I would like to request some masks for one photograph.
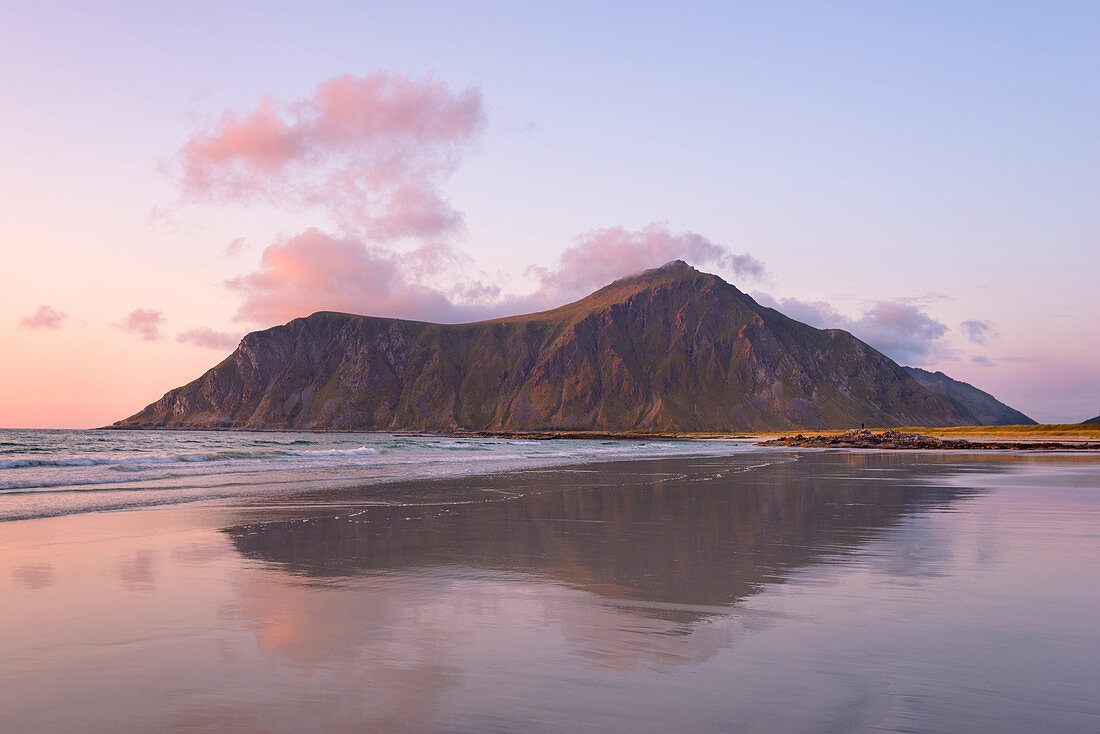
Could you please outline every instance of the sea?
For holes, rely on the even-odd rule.
[[[598,461],[690,455],[717,455],[746,450],[746,446],[728,441],[645,440],[534,440],[407,435],[388,433],[337,433],[141,430],[0,430],[0,520],[26,519],[83,512],[162,505],[232,497],[244,497],[379,484],[408,479],[439,479]]]

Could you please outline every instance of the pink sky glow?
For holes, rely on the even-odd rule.
[[[625,13],[588,5],[571,8],[424,5],[416,2],[327,13],[286,6],[219,10],[251,33],[233,38],[181,6],[158,6],[141,15],[109,6],[69,7],[61,14],[39,5],[4,14],[3,68],[22,70],[0,76],[6,163],[0,170],[0,236],[6,258],[0,304],[0,427],[89,427],[117,421],[199,375],[235,348],[242,335],[323,309],[444,322],[463,322],[557,307],[631,273],[679,259],[720,276],[763,303],[817,327],[846,329],[896,360],[967,381],[1042,422],[1076,422],[1100,413],[1100,338],[1092,296],[1099,267],[1100,103],[1089,90],[1100,72],[1095,40],[1100,12],[1086,4],[1048,10],[890,4],[844,9],[807,2],[796,15],[765,4]]]

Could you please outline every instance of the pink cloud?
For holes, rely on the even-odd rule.
[[[380,72],[360,77],[345,75],[322,82],[309,98],[287,104],[266,96],[245,116],[228,110],[211,130],[194,135],[180,150],[184,194],[198,201],[267,201],[286,206],[314,205],[328,209],[340,223],[377,242],[406,237],[432,237],[456,229],[463,219],[442,197],[439,188],[486,123],[481,96],[475,88],[456,93],[435,79],[412,80],[397,74]]]
[[[164,320],[162,311],[151,309],[136,309],[128,314],[118,326],[124,331],[137,334],[145,341],[153,341],[161,338],[159,329]]]
[[[224,256],[230,258],[240,254],[246,250],[247,243],[244,237],[237,237],[230,242],[224,249]]]
[[[527,299],[545,305],[557,305],[583,296],[621,277],[659,266],[679,258],[699,267],[714,266],[732,271],[739,280],[757,280],[765,276],[764,265],[749,254],[737,253],[694,232],[675,233],[669,230],[666,224],[655,222],[640,230],[632,231],[617,227],[591,230],[578,238],[577,242],[563,253],[554,268],[534,267],[529,270],[540,280],[538,290]]]
[[[197,327],[181,333],[176,336],[176,342],[202,347],[226,350],[233,350],[238,344],[241,338],[224,332],[215,331],[209,327]]]
[[[47,305],[41,306],[31,315],[22,319],[20,323],[23,328],[33,329],[37,330],[44,329],[58,329],[68,317],[67,314]]]
[[[591,231],[564,253],[555,267],[534,269],[540,284],[532,294],[505,296],[499,284],[461,276],[471,261],[444,244],[429,244],[408,252],[397,252],[353,238],[337,238],[314,228],[265,248],[258,270],[227,281],[227,287],[244,297],[236,318],[270,325],[325,310],[433,321],[470,321],[552,308],[585,295],[617,279],[682,257],[700,265],[713,262],[748,278],[764,274],[763,264],[748,255],[735,253],[694,233],[673,233],[656,223],[635,233],[619,228]],[[442,280],[453,283],[446,289],[430,284]]]
[[[259,269],[252,273],[229,280],[226,286],[245,297],[236,317],[243,320],[267,323],[282,322],[321,310],[329,310],[403,318],[435,320],[454,318],[458,309],[443,292],[415,282],[416,274],[427,275],[432,262],[447,262],[449,257],[434,246],[404,254],[369,246],[357,239],[332,237],[314,228],[265,249]]]

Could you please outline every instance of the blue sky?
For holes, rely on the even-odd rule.
[[[384,70],[419,82],[431,76],[456,94],[473,88],[480,98],[484,126],[464,140],[458,162],[439,177],[439,190],[465,226],[437,236],[364,243],[397,259],[427,244],[443,244],[464,257],[447,272],[426,273],[406,285],[455,296],[455,281],[495,284],[506,298],[546,290],[531,266],[555,270],[564,252],[593,241],[593,230],[639,233],[656,221],[673,233],[692,233],[763,263],[767,277],[747,281],[716,263],[697,263],[761,298],[851,329],[893,356],[970,381],[1041,421],[1077,421],[1100,412],[1100,342],[1092,296],[1100,266],[1100,50],[1100,5],[1093,3],[867,3],[476,3],[328,4],[38,4],[0,10],[5,163],[0,175],[1,234],[8,263],[0,306],[0,340],[14,356],[1,367],[3,384],[34,384],[47,379],[59,389],[0,391],[0,424],[95,425],[127,415],[216,362],[227,351],[175,340],[180,333],[202,327],[230,337],[269,323],[236,319],[243,296],[225,282],[260,271],[266,249],[315,228],[337,237],[356,237],[323,205],[188,199],[180,185],[177,156],[188,141],[216,129],[227,109],[246,116],[265,95],[287,105],[312,98],[319,84],[345,74],[361,79]],[[151,340],[126,325],[138,308],[161,313]],[[33,329],[23,322],[45,305],[66,316],[61,322]],[[989,324],[983,344],[967,339],[966,321]],[[900,306],[909,307],[908,322],[871,323]]]

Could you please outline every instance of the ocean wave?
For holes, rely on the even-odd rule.
[[[274,460],[296,458],[327,459],[341,457],[363,457],[380,456],[388,451],[365,446],[352,449],[302,449],[276,448],[253,450],[229,450],[188,453],[140,454],[119,457],[106,453],[64,458],[25,458],[0,460],[0,469],[65,469],[85,467],[107,467],[116,471],[131,472],[166,464],[224,461]],[[509,441],[495,446],[531,447],[531,452],[498,452],[492,447],[459,441],[448,441],[419,447],[423,452],[407,458],[410,462],[435,461],[444,453],[430,454],[441,451],[452,457],[449,461],[465,461],[453,455],[457,452],[477,452],[479,460],[516,459],[543,457],[584,457],[599,454],[619,454],[624,457],[636,453],[650,453],[663,447],[657,443],[636,443],[627,447],[617,443],[599,443],[595,446],[552,446],[542,441]],[[389,461],[401,463],[397,456],[406,452],[398,448]]]
[[[0,461],[0,469],[13,469],[37,467],[65,467],[94,466],[110,462],[107,459],[101,460],[85,457],[78,457],[69,459],[21,459]]]
[[[363,445],[356,449],[338,449],[316,450],[282,450],[277,453],[293,456],[308,457],[341,456],[377,455],[381,452],[377,450]]]
[[[305,450],[285,449],[271,449],[255,451],[237,450],[159,455],[141,455],[120,457],[107,455],[70,457],[50,459],[27,458],[0,460],[0,469],[59,468],[107,466],[123,471],[136,471],[146,466],[182,463],[200,463],[218,461],[272,459],[283,457],[322,457],[378,455],[379,451],[371,447],[361,446],[355,449]]]
[[[20,433],[0,434],[11,447],[0,447],[0,519],[54,512],[54,505],[70,507],[59,514],[116,506],[119,499],[128,507],[213,496],[250,496],[269,493],[276,485],[289,491],[321,481],[355,486],[416,478],[441,478],[592,462],[695,453],[726,452],[737,447],[657,441],[627,442],[601,440],[549,441],[432,436],[409,438],[390,435],[237,434],[89,432],[62,433],[63,441],[50,434],[32,432],[25,444]],[[71,503],[62,495],[73,492]]]
[[[216,461],[237,458],[259,458],[261,454],[244,452],[214,452],[209,453],[133,456],[124,457],[106,456],[89,456],[52,459],[19,459],[0,461],[0,469],[47,468],[58,468],[108,466],[122,468],[132,468],[147,465],[159,465],[186,462],[190,463]]]

